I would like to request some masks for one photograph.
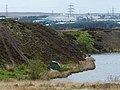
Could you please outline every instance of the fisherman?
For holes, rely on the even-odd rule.
[[[96,60],[92,57],[91,57],[90,53],[85,59],[86,60],[90,60],[94,61]]]
[[[52,69],[49,63],[48,65],[48,70],[50,71]]]

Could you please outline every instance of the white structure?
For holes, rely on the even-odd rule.
[[[120,19],[95,19],[92,21],[109,21],[120,22]]]
[[[4,16],[0,16],[0,19],[6,19],[6,17]]]
[[[55,22],[73,22],[77,21],[76,17],[72,17],[71,15],[71,17],[65,16],[58,16],[54,17],[53,15],[53,17],[51,16],[49,17],[47,17],[47,19]]]
[[[45,18],[38,18],[38,19],[33,21],[33,23],[36,23],[43,22],[47,19]]]

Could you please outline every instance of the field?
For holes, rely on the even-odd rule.
[[[46,81],[39,81],[41,80],[34,81],[30,81],[26,80],[28,81],[11,81],[7,82],[3,81],[0,82],[0,86],[1,90],[120,90],[120,83],[118,82],[119,83],[115,82],[116,83],[112,82],[114,83],[99,83],[101,82],[93,83],[77,83],[67,82],[63,82],[59,83],[61,82]]]

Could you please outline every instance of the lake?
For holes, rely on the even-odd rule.
[[[73,82],[99,82],[97,81],[103,82],[107,82],[109,77],[111,76],[114,77],[119,77],[120,75],[120,53],[106,53],[102,54],[98,54],[92,55],[95,59],[96,68],[93,70],[86,71],[74,74],[71,75],[66,78],[53,79],[56,81],[63,81],[70,82],[68,81]]]

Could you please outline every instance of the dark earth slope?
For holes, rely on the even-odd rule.
[[[95,42],[94,47],[97,51],[98,52],[119,52],[120,50],[120,29],[95,29],[91,28],[91,29],[84,30],[90,33],[93,37],[95,41],[93,42]]]
[[[56,60],[63,63],[72,62],[78,63],[78,61],[83,59],[82,56],[81,52],[79,50],[76,46],[65,41],[59,33],[57,32],[44,26],[37,24],[27,23],[25,24],[13,21],[5,20],[1,20],[0,23],[0,65],[4,65],[6,63],[29,63],[31,59],[32,60],[42,60],[47,63],[48,62],[52,60]]]
[[[80,36],[78,35],[74,36],[74,35],[69,34],[69,32],[74,32],[72,33],[76,32],[74,33],[79,34],[79,32],[88,32],[92,37],[93,40],[94,38],[94,42],[93,46],[94,48],[93,52],[94,51],[93,53],[97,53],[108,52],[120,52],[120,29],[108,29],[94,28],[83,28],[85,29],[73,30],[59,30],[58,32],[62,33],[66,36],[65,37],[69,38],[66,40],[70,42],[70,43],[74,43],[72,42],[78,40],[75,38]]]

